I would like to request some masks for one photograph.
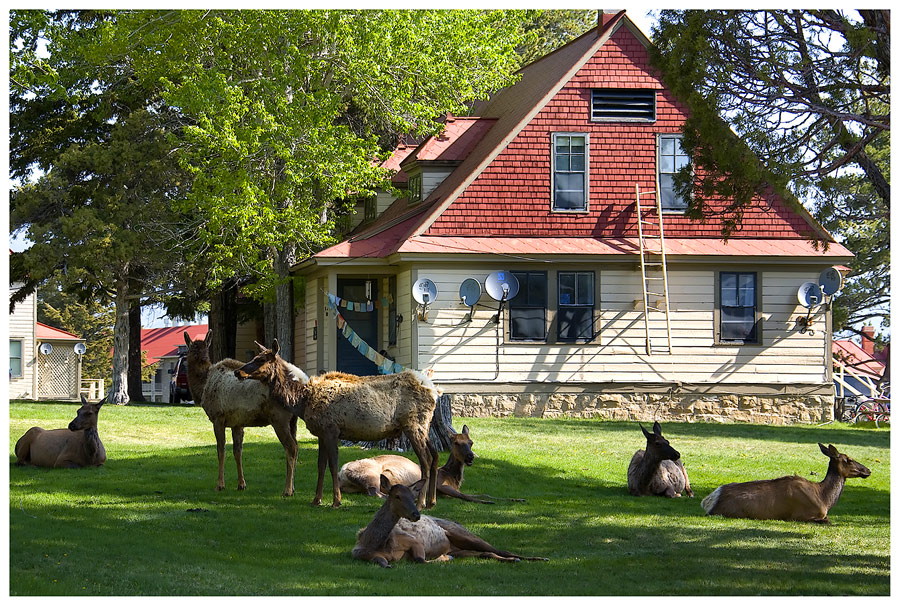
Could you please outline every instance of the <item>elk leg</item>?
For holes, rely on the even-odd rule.
[[[316,491],[312,504],[316,506],[321,504],[324,485],[324,478],[327,455],[326,450],[327,446],[324,439],[321,436],[318,440],[318,450],[317,467],[318,473]]]
[[[327,462],[331,473],[333,489],[333,499],[332,508],[338,508],[341,504],[341,500],[340,482],[338,476],[338,440],[336,436],[333,440],[329,440],[327,452]]]
[[[461,492],[448,485],[444,484],[437,488],[438,492],[452,498],[456,498],[467,501],[484,504],[494,504],[494,501],[490,500],[485,500],[478,497],[488,496],[490,495],[468,495]]]
[[[218,478],[216,488],[217,492],[225,489],[224,473],[225,447],[225,428],[224,421],[218,421],[213,423],[213,426],[217,444],[217,451],[219,468],[218,469]]]
[[[493,557],[489,555],[480,554],[492,554],[505,561],[526,560],[535,560],[546,561],[546,558],[521,556],[508,551],[497,549],[458,523],[447,520],[435,518],[435,522],[444,530],[446,538],[455,549],[449,552],[452,557]]]
[[[286,472],[285,487],[283,493],[284,497],[294,496],[294,479],[295,469],[298,453],[298,446],[296,440],[296,417],[292,417],[292,428],[291,423],[281,424],[277,423],[272,425],[276,434],[284,448],[286,457]]]
[[[475,550],[453,550],[448,554],[453,558],[460,558],[471,557],[495,559],[499,561],[514,563],[520,561],[520,558],[516,557],[511,557],[501,556],[492,552],[486,552]]]
[[[242,461],[242,454],[244,433],[244,429],[240,427],[232,427],[233,447],[233,454],[236,464],[238,479],[237,489],[240,491],[246,489],[246,484],[243,472]]]
[[[416,504],[419,509],[430,508],[435,505],[437,488],[436,484],[437,476],[437,464],[438,458],[436,449],[431,443],[427,436],[422,436],[417,432],[413,430],[405,433],[410,441],[419,461],[420,467],[421,477],[427,479],[427,485],[425,490],[418,494]]]

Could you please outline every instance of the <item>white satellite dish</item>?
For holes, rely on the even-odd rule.
[[[823,301],[821,288],[815,282],[804,282],[798,290],[798,300],[801,305],[810,309]]]
[[[460,284],[459,294],[460,298],[464,304],[470,307],[474,306],[481,297],[482,291],[480,283],[475,278],[467,278]]]
[[[412,288],[412,296],[417,303],[427,306],[433,302],[437,295],[437,287],[429,278],[421,278],[415,282]]]
[[[843,277],[840,271],[834,267],[832,267],[821,272],[818,279],[818,283],[821,287],[821,289],[825,295],[829,296],[833,295],[839,291],[843,284]]]
[[[79,343],[75,344],[74,349],[75,353],[79,355],[83,355],[86,351],[86,347],[84,343]]]
[[[492,298],[498,301],[507,301],[515,297],[519,290],[519,284],[517,279],[510,271],[494,271],[485,278],[485,289]]]
[[[44,355],[48,355],[52,352],[53,348],[51,344],[49,343],[42,343],[39,348],[39,352]]]

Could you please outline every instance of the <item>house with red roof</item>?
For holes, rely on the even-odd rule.
[[[754,199],[738,232],[723,241],[718,220],[696,221],[685,215],[686,203],[673,189],[673,174],[690,161],[679,144],[686,111],[649,65],[649,40],[623,12],[603,14],[596,28],[520,70],[518,82],[474,106],[471,117],[447,116],[443,133],[414,146],[405,141],[386,162],[404,196],[378,195],[347,239],[300,262],[292,270],[306,279],[306,305],[295,326],[301,336],[294,361],[312,375],[327,369],[366,374],[428,368],[458,416],[595,416],[614,419],[733,420],[773,423],[821,421],[833,417],[831,318],[827,304],[808,310],[798,301],[798,286],[853,258],[806,210],[774,193]],[[728,200],[712,201],[713,210],[725,210]]]
[[[15,307],[8,319],[10,348],[9,367],[9,399],[79,401],[82,385],[82,358],[86,345],[85,340],[77,335],[42,323],[37,321],[37,299],[35,293],[31,293]],[[23,285],[12,284],[10,296]],[[102,395],[98,393],[85,394],[98,399]]]
[[[874,326],[863,326],[859,344],[851,339],[833,340],[832,347],[834,370],[834,377],[836,396],[840,398],[853,396],[876,397],[881,394],[883,383],[889,382],[889,345],[880,352],[875,352]]]

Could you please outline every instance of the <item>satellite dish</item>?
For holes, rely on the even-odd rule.
[[[429,278],[421,278],[413,284],[412,295],[415,301],[420,304],[427,305],[431,304],[435,300],[437,293],[437,287]]]
[[[821,289],[815,282],[804,282],[798,290],[798,299],[801,305],[808,308],[811,308],[822,302],[823,298]]]
[[[480,283],[475,278],[466,278],[460,286],[459,293],[460,298],[464,304],[470,307],[474,306],[481,297],[482,291]]]
[[[86,347],[84,343],[79,343],[75,344],[74,349],[75,353],[79,355],[83,355],[86,351]]]
[[[519,284],[517,279],[510,271],[494,271],[485,278],[485,289],[492,298],[498,301],[507,301],[515,297],[519,290]]]
[[[839,291],[843,284],[843,277],[839,270],[833,267],[820,272],[818,283],[821,287],[821,289],[825,295],[829,296],[833,295]]]
[[[40,353],[44,355],[48,355],[52,352],[53,348],[51,344],[49,343],[42,343],[39,348]]]

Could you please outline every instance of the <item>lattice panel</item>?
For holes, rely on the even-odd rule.
[[[38,353],[38,395],[42,398],[65,399],[78,398],[78,361],[73,346],[55,345],[49,355]]]

